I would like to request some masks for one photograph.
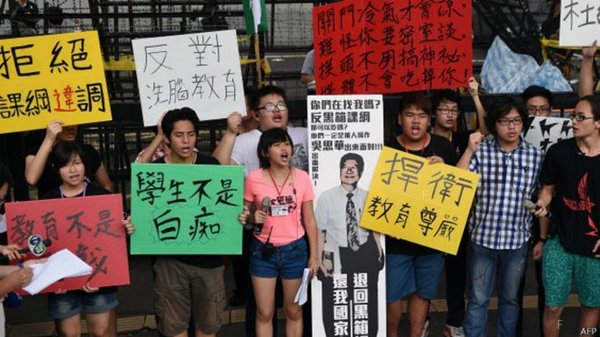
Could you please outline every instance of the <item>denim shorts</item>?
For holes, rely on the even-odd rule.
[[[308,253],[306,239],[303,237],[294,241],[284,245],[273,247],[270,256],[264,256],[265,245],[254,237],[250,247],[250,266],[249,271],[251,275],[264,278],[275,278],[279,276],[282,279],[298,279],[302,278],[304,268],[307,266]]]
[[[117,291],[115,287],[111,287],[108,289],[104,288],[97,292],[93,293],[89,293],[79,290],[69,291],[64,294],[49,294],[48,299],[48,306],[49,314],[52,319],[65,319],[81,313],[101,313],[110,311],[118,306]]]
[[[415,255],[387,254],[386,259],[386,274],[387,288],[386,299],[387,303],[393,303],[414,293],[418,294],[423,299],[430,300],[434,298],[437,294],[439,282],[444,265],[444,258],[442,253],[431,253],[433,254]]]

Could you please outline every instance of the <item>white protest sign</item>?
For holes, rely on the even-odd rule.
[[[561,0],[561,13],[559,46],[591,46],[594,40],[600,39],[600,2],[597,0]]]
[[[385,312],[385,236],[363,228],[357,228],[366,205],[369,188],[384,141],[384,116],[382,95],[346,95],[332,96],[320,95],[307,97],[310,173],[315,193],[315,214],[319,235],[323,237],[323,243],[316,252],[327,272],[320,271],[312,282],[312,337],[337,336],[342,330],[353,336],[386,337]]]
[[[220,31],[139,39],[132,40],[140,98],[145,126],[154,126],[163,113],[174,108],[189,107],[196,111],[200,120],[208,120],[226,118],[233,110],[246,114],[245,102],[239,57],[237,38],[235,30]]]
[[[548,117],[542,117],[536,116],[533,120],[529,128],[525,134],[525,140],[533,144],[537,148],[545,152],[549,149],[550,146],[561,140],[571,138],[573,137],[572,128],[572,122],[570,118]]]

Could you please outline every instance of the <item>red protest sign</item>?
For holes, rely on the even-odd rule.
[[[101,287],[119,285],[126,285],[130,283],[125,231],[121,223],[122,215],[122,199],[120,194],[104,195],[83,197],[7,203],[6,208],[7,233],[9,242],[16,244],[20,247],[27,247],[28,238],[34,234],[38,234],[44,239],[49,239],[53,242],[44,255],[49,255],[66,248],[90,265],[93,270],[91,275],[64,279],[43,290],[42,292],[53,292],[59,289],[66,290],[79,289],[88,282],[91,287]],[[27,258],[32,258],[32,254],[28,254]]]
[[[472,72],[471,2],[467,0],[434,1],[430,0],[409,0],[397,1],[375,0],[347,0],[313,9],[313,24],[316,89],[319,94],[371,94],[392,93],[430,89],[453,88],[465,86]]]

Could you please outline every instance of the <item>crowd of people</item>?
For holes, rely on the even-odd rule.
[[[445,268],[448,311],[444,336],[486,337],[488,306],[494,289],[498,297],[497,335],[503,337],[520,335],[522,288],[529,253],[536,260],[541,332],[546,337],[559,336],[560,318],[574,279],[582,309],[581,328],[590,331],[599,324],[600,302],[600,99],[592,94],[594,46],[584,49],[578,102],[570,116],[574,137],[557,143],[544,153],[524,139],[523,132],[528,116],[548,116],[552,111],[552,92],[536,85],[524,91],[520,100],[500,96],[486,109],[478,97],[478,83],[473,77],[465,85],[477,108],[478,129],[467,130],[458,92],[451,90],[404,94],[396,114],[397,132],[385,146],[426,158],[430,164],[448,164],[480,174],[480,180],[465,232],[456,257],[397,238],[387,237],[385,248],[378,245],[380,235],[349,226],[355,233],[355,242],[343,242],[334,255],[325,243],[338,240],[337,230],[318,220],[338,215],[344,217],[365,201],[367,192],[356,187],[365,166],[362,157],[351,153],[340,159],[340,186],[324,193],[317,203],[308,171],[310,154],[307,128],[290,126],[285,90],[269,85],[247,93],[248,116],[230,113],[225,133],[211,155],[196,150],[199,122],[196,112],[189,108],[172,109],[164,114],[157,125],[157,136],[136,161],[169,164],[243,165],[245,174],[244,209],[238,220],[245,228],[243,254],[234,261],[237,294],[246,304],[247,336],[271,337],[277,333],[276,302],[283,303],[286,337],[311,336],[309,310],[294,301],[305,268],[325,281],[322,290],[323,302],[331,295],[331,280],[326,278],[339,264],[348,272],[357,253],[373,255],[379,264],[364,267],[376,285],[379,270],[386,267],[387,337],[398,337],[403,312],[407,310],[410,337],[425,336],[428,332],[428,314],[431,300],[437,298],[439,282]],[[226,305],[223,258],[217,255],[159,255],[154,262],[154,300],[159,332],[165,336],[216,336],[221,326],[220,313]],[[30,185],[37,187],[39,199],[75,198],[110,193],[113,185],[96,149],[77,140],[77,126],[64,126],[59,120],[48,124],[44,138],[27,152],[24,172],[19,172]],[[55,321],[59,336],[81,336],[81,314],[85,314],[89,336],[116,336],[116,287],[92,288],[85,285],[81,290],[61,291],[49,295],[49,314]],[[29,283],[33,274],[29,265],[41,261],[33,260],[0,268],[0,297]],[[0,165],[0,215],[4,213],[4,202],[10,200],[11,174],[5,165]],[[4,243],[1,253],[16,261],[21,259],[17,246]],[[129,234],[135,229],[128,216],[120,222]],[[326,256],[339,256],[343,263],[328,264]],[[0,228],[6,232],[6,221],[2,215]],[[303,72],[307,84],[315,80]],[[377,325],[377,314],[369,318]],[[374,337],[378,328],[369,329]]]

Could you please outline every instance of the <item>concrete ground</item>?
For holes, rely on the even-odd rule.
[[[150,337],[158,337],[153,314],[151,261],[149,257],[139,256],[130,257],[130,273],[132,285],[119,288],[118,324],[119,336]],[[8,337],[54,336],[53,325],[47,316],[46,301],[46,296],[41,295],[26,298],[23,304],[19,309],[6,309]],[[524,326],[522,336],[527,337],[539,337],[538,326],[536,286],[533,274],[533,263],[529,264],[525,295]],[[245,337],[244,326],[244,311],[243,307],[229,308],[223,313],[226,323],[219,333],[217,337]],[[445,324],[446,304],[443,296],[445,289],[443,280],[439,290],[440,298],[432,301],[430,316],[431,323],[430,336],[443,336],[441,332]],[[578,326],[579,312],[575,295],[570,300],[570,305],[563,314],[562,331],[561,336],[574,336],[579,335]],[[488,320],[488,335],[493,337],[496,333],[496,298],[491,303]],[[228,294],[232,294],[233,282],[231,268],[226,268],[226,279]],[[408,329],[405,318],[400,329],[405,336]],[[280,326],[278,336],[284,336],[283,322]]]

